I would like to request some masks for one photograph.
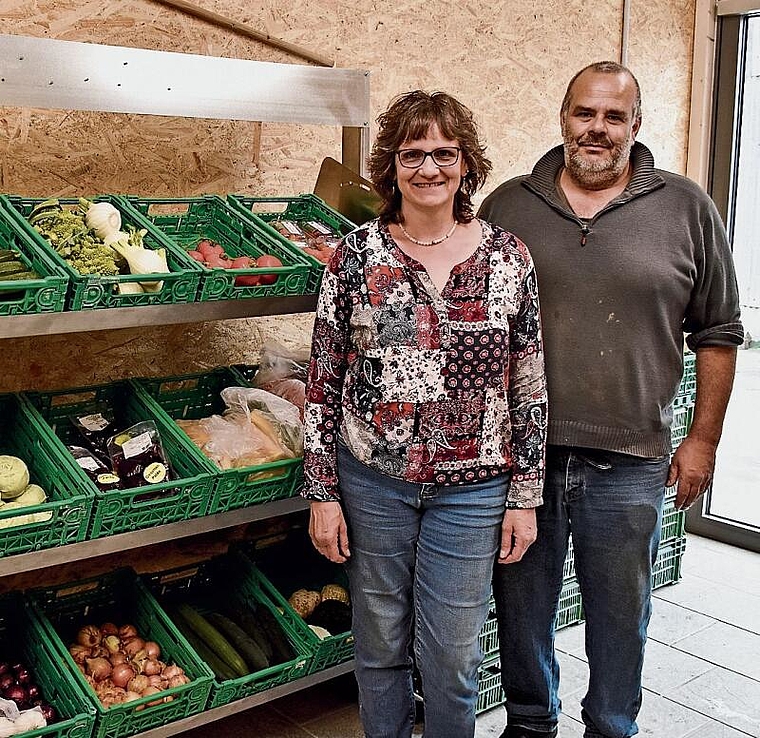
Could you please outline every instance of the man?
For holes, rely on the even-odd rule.
[[[611,61],[586,66],[571,80],[559,113],[564,146],[552,149],[539,160],[531,174],[504,183],[486,199],[478,215],[513,232],[528,245],[536,264],[544,332],[549,400],[547,468],[543,507],[538,508],[538,537],[520,562],[496,565],[494,585],[498,613],[503,686],[506,694],[507,726],[502,738],[556,737],[560,707],[553,627],[569,535],[573,542],[575,563],[586,616],[586,649],[590,670],[588,689],[582,703],[586,738],[623,738],[637,733],[643,654],[651,608],[651,571],[658,547],[665,485],[677,484],[676,505],[684,510],[703,493],[711,478],[716,450],[733,379],[737,346],[743,342],[736,282],[725,231],[713,203],[698,186],[681,176],[655,169],[651,152],[635,140],[641,124],[640,86],[629,70]],[[670,460],[671,405],[682,373],[683,335],[696,354],[698,392],[691,431]]]

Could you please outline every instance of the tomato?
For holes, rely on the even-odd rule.
[[[235,278],[235,286],[258,286],[262,284],[261,279],[262,279],[261,275],[240,275]]]
[[[250,257],[246,256],[240,256],[231,260],[231,268],[237,269],[246,268],[252,268],[256,266],[255,260]]]
[[[268,254],[264,254],[256,259],[256,268],[277,267],[282,267],[283,265],[280,259],[274,256]],[[261,283],[266,285],[273,284],[277,281],[279,275],[275,273],[265,274],[260,275]]]
[[[204,262],[204,257],[202,253],[196,250],[187,250],[187,255],[199,262]]]

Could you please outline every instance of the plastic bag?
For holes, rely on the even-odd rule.
[[[294,453],[280,442],[273,444],[249,419],[249,415],[239,409],[226,411],[224,415],[213,415],[209,417],[193,420],[176,420],[179,426],[210,460],[222,469],[256,466],[280,460],[294,457]]]
[[[108,451],[114,472],[122,481],[125,489],[163,482],[174,478],[155,422],[148,420],[139,422],[122,432],[114,435],[108,441]]]
[[[290,351],[274,340],[269,340],[263,345],[261,360],[259,369],[252,381],[253,386],[267,391],[291,402],[299,408],[300,419],[303,419],[305,400],[305,383],[309,360],[309,351],[305,349],[294,351]]]
[[[242,411],[247,417],[250,423],[254,424],[274,445],[282,445],[295,457],[303,456],[303,425],[301,421],[299,409],[292,403],[265,390],[256,388],[227,387],[219,394],[230,411]]]
[[[46,726],[47,722],[42,712],[41,708],[36,706],[27,710],[19,711],[16,701],[0,698],[0,738],[3,736],[10,736],[31,731]]]

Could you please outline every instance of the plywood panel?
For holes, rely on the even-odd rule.
[[[623,0],[399,0],[391,3],[378,0],[263,0],[197,0],[207,8],[335,59],[337,66],[370,70],[373,120],[396,94],[413,88],[442,89],[457,95],[474,110],[495,169],[483,195],[505,178],[528,170],[545,149],[559,141],[558,109],[567,81],[578,68],[601,58],[619,59]],[[160,195],[237,192],[261,194],[294,194],[312,189],[323,157],[340,158],[340,130],[310,127],[0,108],[0,190],[38,196],[113,191]],[[307,344],[312,317],[306,316],[46,338],[5,340],[6,355],[20,360],[4,371],[1,389],[20,389],[32,381],[36,386],[63,387],[130,374],[168,374],[256,357],[263,336],[278,335],[295,345]],[[0,32],[300,64],[286,53],[147,0],[0,0]],[[629,60],[643,87],[645,118],[641,138],[654,147],[659,164],[681,170],[684,162],[693,0],[633,0]]]

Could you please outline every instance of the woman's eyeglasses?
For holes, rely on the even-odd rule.
[[[461,149],[458,147],[442,147],[430,151],[426,151],[419,149],[410,148],[396,151],[399,163],[406,168],[418,168],[422,166],[428,156],[431,157],[435,165],[440,168],[448,167],[457,163]]]

